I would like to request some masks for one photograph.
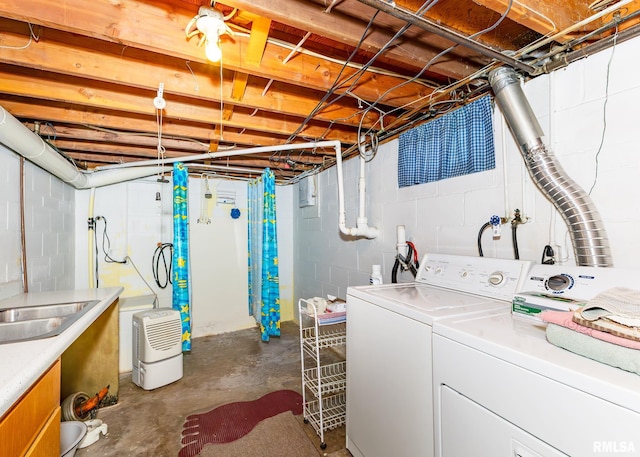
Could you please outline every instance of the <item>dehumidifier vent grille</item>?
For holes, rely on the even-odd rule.
[[[172,357],[182,352],[182,326],[180,313],[177,310],[161,308],[134,314],[133,321],[134,329],[139,328],[136,333],[138,341],[137,348],[138,352],[134,353],[134,365],[137,360],[147,363],[152,363]]]
[[[168,350],[174,347],[176,341],[181,341],[181,337],[182,331],[180,319],[174,319],[169,321],[154,323],[149,323],[146,327],[146,334],[148,342],[152,349],[157,350]]]

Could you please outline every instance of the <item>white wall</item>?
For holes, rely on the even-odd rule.
[[[74,254],[74,193],[73,188],[29,162],[25,162],[24,173],[25,197],[25,225],[28,283],[29,291],[49,291],[73,288]],[[0,206],[2,213],[0,220],[0,299],[23,292],[21,256],[20,213],[20,160],[18,155],[0,145]]]
[[[500,114],[496,112],[494,123],[496,150],[496,170],[400,189],[397,185],[397,140],[382,145],[375,159],[367,165],[367,215],[370,224],[381,229],[381,236],[375,240],[349,239],[339,234],[337,223],[338,218],[336,172],[334,167],[318,175],[320,204],[317,218],[307,208],[294,210],[294,235],[298,249],[294,258],[296,277],[295,299],[330,294],[345,298],[347,286],[366,284],[372,264],[381,263],[385,282],[389,282],[395,256],[396,226],[405,224],[407,239],[414,242],[421,256],[429,252],[469,255],[477,255],[477,235],[480,228],[492,215],[511,216],[517,207],[530,221],[517,230],[521,258],[539,262],[544,244],[555,243],[565,263],[575,264],[565,224],[552,206],[535,187],[524,167],[522,158]],[[605,222],[615,267],[636,268],[640,267],[640,245],[636,238],[640,230],[640,208],[636,197],[640,192],[640,141],[637,135],[637,107],[640,103],[639,61],[640,38],[616,47],[611,64],[606,112],[607,127],[598,161],[597,183],[591,195]],[[536,78],[523,87],[546,135],[547,143],[569,175],[588,192],[596,174],[596,153],[602,139],[607,67],[612,51],[608,50],[577,62],[552,74]],[[346,161],[344,169],[347,218],[347,226],[354,226],[357,213],[357,189],[358,159]],[[513,258],[509,226],[504,226],[501,239],[494,242],[488,232],[482,240],[485,256]]]
[[[209,181],[213,199],[206,199],[206,212],[211,220],[210,224],[197,223],[201,210],[201,179],[189,178],[189,207],[193,337],[226,332],[254,326],[256,321],[248,315],[247,292],[247,185],[244,181],[213,179]],[[166,289],[160,289],[154,281],[151,264],[157,244],[173,242],[173,226],[172,183],[160,184],[153,177],[96,189],[94,215],[106,217],[111,247],[110,257],[119,260],[129,255],[145,280],[131,266],[104,262],[102,247],[103,221],[97,221],[100,286],[124,286],[123,297],[149,294],[149,285],[159,297],[161,307],[172,307],[171,283]],[[291,320],[293,316],[293,292],[291,217],[291,187],[277,187],[280,270],[282,320]],[[76,240],[77,261],[76,284],[83,288],[88,281],[87,260],[87,224],[89,191],[77,191],[76,229],[78,233]],[[216,204],[216,190],[236,192],[236,205],[241,211],[240,219],[232,219],[230,215],[232,205]],[[161,201],[156,200],[156,192],[161,192]]]

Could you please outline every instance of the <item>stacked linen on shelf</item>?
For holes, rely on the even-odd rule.
[[[546,332],[547,340],[552,344],[609,365],[640,374],[640,291],[618,287],[601,292],[577,311],[544,311],[541,316],[542,320],[548,323]]]
[[[339,299],[333,299],[328,302],[325,313],[318,315],[319,325],[327,325],[332,324],[341,323],[346,321],[346,301]]]
[[[339,323],[346,322],[346,312],[331,312],[327,311],[326,313],[318,315],[318,325],[326,325],[335,324]]]

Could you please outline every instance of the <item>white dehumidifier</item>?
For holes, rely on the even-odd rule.
[[[133,363],[132,372],[132,382],[146,390],[151,390],[174,382],[182,378],[183,374],[182,331],[181,320],[179,311],[169,308],[162,308],[134,313],[132,321],[132,359]]]

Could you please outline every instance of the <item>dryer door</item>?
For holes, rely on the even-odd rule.
[[[557,457],[566,455],[486,409],[472,401],[445,385],[441,385],[441,456],[507,457]]]

